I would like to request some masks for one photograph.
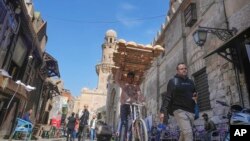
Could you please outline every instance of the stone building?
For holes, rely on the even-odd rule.
[[[48,39],[46,31],[47,26],[47,22],[42,19],[40,12],[36,12],[31,1],[16,0],[14,1],[0,0],[0,71],[1,69],[0,78],[0,138],[6,135],[9,135],[13,129],[16,119],[21,117],[28,109],[34,109],[30,120],[40,122],[43,116],[44,110],[44,106],[48,99],[54,92],[57,87],[50,83],[46,83],[46,78],[53,77],[60,77],[57,62],[54,58],[45,51],[45,47]],[[25,88],[29,85],[37,88],[30,92]]]
[[[161,95],[167,88],[167,82],[176,74],[176,65],[180,62],[186,63],[188,67],[189,76],[195,81],[199,95],[198,101],[200,108],[200,115],[204,112],[208,113],[216,123],[224,122],[221,117],[227,113],[227,109],[216,103],[216,100],[222,100],[230,105],[235,104],[239,104],[246,107],[249,107],[250,97],[249,93],[250,91],[249,74],[246,72],[250,72],[249,63],[249,54],[250,20],[249,16],[250,8],[250,0],[244,0],[237,1],[229,0],[214,0],[210,1],[204,0],[171,0],[169,10],[166,16],[166,21],[161,28],[154,40],[152,44],[159,44],[165,47],[165,52],[154,63],[151,69],[147,72],[145,80],[143,83],[144,93],[147,97],[148,115],[152,114],[157,117],[161,103]],[[204,31],[208,32],[204,44],[199,46],[195,43],[194,38],[196,31]],[[201,120],[197,120],[195,124],[202,124]],[[235,32],[237,30],[231,30],[234,28],[238,30]]]
[[[249,48],[250,40],[250,20],[249,16],[250,10],[250,0],[241,0],[237,1],[231,0],[171,0],[169,10],[166,16],[166,21],[162,25],[152,43],[154,45],[160,45],[165,48],[165,52],[153,62],[152,66],[145,74],[145,78],[141,85],[142,90],[146,99],[147,106],[146,116],[151,116],[153,120],[157,122],[162,99],[161,95],[167,88],[167,83],[176,73],[176,65],[181,62],[187,63],[188,69],[188,75],[195,81],[199,95],[198,101],[200,108],[200,114],[206,112],[214,120],[216,124],[226,122],[222,119],[222,115],[226,115],[228,109],[216,103],[216,100],[222,100],[230,105],[235,104],[239,104],[245,107],[249,107],[250,97],[250,74],[250,46]],[[111,80],[108,88],[107,109],[107,122],[115,128],[119,117],[119,102],[118,102],[120,90]],[[194,37],[198,31],[203,31],[207,35],[205,40],[200,38],[198,46],[194,40]],[[170,118],[170,127],[175,128],[176,126],[174,119]],[[202,118],[195,121],[195,125],[203,125]]]
[[[104,114],[102,117],[105,118],[107,92],[108,78],[110,77],[111,71],[113,64],[112,56],[115,49],[116,35],[117,37],[116,32],[112,30],[108,30],[105,35],[105,39],[103,44],[102,45],[102,56],[101,63],[96,65],[96,72],[98,75],[98,84],[97,89],[91,90],[87,88],[83,88],[81,91],[81,95],[80,96],[76,98],[74,109],[75,112],[79,112],[80,113],[80,115],[84,105],[87,104],[91,113],[96,113],[97,115],[97,112]],[[102,110],[100,112],[100,109],[104,109]]]

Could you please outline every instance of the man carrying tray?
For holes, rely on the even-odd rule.
[[[128,72],[127,75],[126,79],[123,81],[119,80],[121,73],[119,69],[117,73],[116,71],[115,79],[116,83],[121,87],[122,91],[120,99],[121,106],[120,104],[120,109],[121,125],[125,127],[125,135],[127,135],[128,125],[128,116],[130,113],[130,105],[129,105],[125,103],[141,102],[146,101],[141,93],[141,92],[140,88],[138,84],[135,84],[134,77],[135,79],[135,73],[133,72]],[[121,132],[121,127],[120,130],[119,132]]]

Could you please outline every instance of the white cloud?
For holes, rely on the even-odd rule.
[[[156,34],[154,29],[147,29],[146,31],[145,29],[145,34],[152,36]]]
[[[131,10],[135,10],[137,8],[133,5],[128,3],[125,3],[121,4],[121,9],[124,10],[130,11]]]
[[[117,20],[121,22],[121,24],[122,24],[127,27],[132,27],[137,26],[142,24],[142,21],[137,20],[137,19],[130,15],[134,15],[135,11],[136,11],[137,7],[129,3],[123,3],[118,7],[120,7],[116,15]]]
[[[117,14],[116,16],[117,20],[121,22],[121,24],[125,25],[123,26],[132,27],[137,26],[142,24],[142,21],[138,21],[134,18],[127,16],[123,14]]]

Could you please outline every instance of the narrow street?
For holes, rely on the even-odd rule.
[[[225,137],[232,141],[250,137],[250,4],[250,0],[164,0],[160,1],[116,0],[105,1],[95,0],[88,1],[76,0],[65,1],[61,0],[0,0],[0,141],[4,141],[10,137],[21,139],[26,137],[43,141],[65,141],[67,138],[57,138],[68,132],[74,136],[86,130],[86,136],[91,137],[95,135],[122,135],[119,140],[131,138],[142,141],[176,140],[183,138],[197,141],[206,140],[222,141]],[[229,131],[237,134],[230,137]],[[244,132],[238,137],[237,131]]]

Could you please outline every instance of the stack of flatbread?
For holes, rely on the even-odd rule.
[[[158,57],[164,50],[163,46],[157,45],[153,46],[151,45],[147,45],[137,44],[134,42],[126,42],[125,40],[121,39],[117,42],[116,52],[115,50],[113,57],[114,65],[115,66],[112,70],[112,71],[114,75],[119,68],[122,73],[120,80],[125,80],[127,73],[131,71],[135,73],[135,80],[138,84],[139,83],[143,80],[143,76],[146,70],[149,69],[152,63],[154,58]]]

